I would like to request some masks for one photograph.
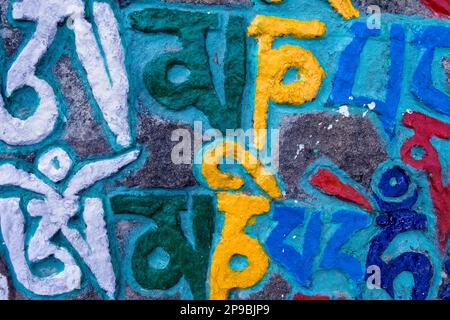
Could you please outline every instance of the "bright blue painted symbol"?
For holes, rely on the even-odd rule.
[[[411,91],[417,98],[425,103],[428,107],[433,109],[450,117],[450,97],[445,93],[434,87],[432,76],[432,67],[436,48],[450,48],[450,27],[439,27],[435,26],[426,28],[423,32],[416,34],[414,41],[415,45],[425,48],[425,51],[415,71],[411,87]]]
[[[340,251],[342,246],[344,245],[355,232],[369,226],[371,222],[367,214],[353,211],[341,210],[334,213],[332,217],[332,222],[337,223],[341,225],[330,240],[326,246],[320,266],[323,269],[336,269],[341,270],[345,273],[348,274],[353,281],[360,281],[364,275],[363,269],[360,262],[354,257],[346,253]]]
[[[355,97],[352,92],[358,67],[360,64],[360,56],[365,45],[370,37],[376,37],[380,36],[380,29],[368,29],[366,23],[359,22],[352,25],[351,30],[355,36],[353,40],[342,53],[334,80],[330,101],[334,104],[351,104],[361,106],[370,104],[374,102],[377,105],[375,111],[379,116],[383,126],[390,138],[394,137],[396,114],[400,100],[405,48],[405,35],[403,27],[399,25],[392,25],[390,32],[390,68],[388,74],[388,81],[386,89],[386,100],[382,101],[368,97]]]
[[[442,288],[439,295],[439,298],[445,300],[450,300],[450,283],[446,283]],[[448,276],[449,274],[450,276],[450,260],[447,260],[445,263],[445,270]]]
[[[304,223],[305,215],[305,208],[275,207],[274,218],[278,223],[270,235],[266,242],[267,248],[269,253],[272,258],[283,266],[294,275],[297,281],[302,285],[308,285],[311,279],[312,273],[312,266],[314,257],[319,253],[320,247],[321,223],[320,216],[318,212],[313,213],[305,233],[303,244],[303,251],[301,254],[293,247],[285,242],[290,233],[298,226]]]
[[[320,240],[322,232],[322,224],[319,212],[314,212],[311,216],[309,223],[305,225],[305,209],[300,207],[275,207],[274,218],[278,223],[270,235],[266,243],[268,251],[272,258],[283,266],[294,275],[296,279],[301,285],[306,286],[310,284],[313,271],[312,269],[314,258],[320,253]],[[361,264],[357,259],[346,253],[340,251],[342,247],[356,231],[360,230],[370,225],[370,220],[367,214],[351,211],[341,210],[334,213],[332,219],[332,223],[341,224],[329,241],[324,251],[322,260],[320,266],[321,269],[337,269],[349,275],[352,280],[357,281],[363,279],[363,269]],[[294,229],[304,224],[306,229],[303,241],[303,249],[301,254],[291,243],[286,243]]]
[[[405,170],[397,166],[387,169],[382,175],[378,187],[381,192],[381,195],[374,195],[382,214],[377,217],[377,224],[383,229],[380,233],[372,239],[367,257],[367,267],[372,266],[379,266],[381,273],[381,286],[393,298],[395,297],[394,288],[394,281],[402,272],[409,272],[413,275],[414,281],[414,286],[412,290],[412,300],[421,300],[426,299],[430,288],[431,280],[433,276],[433,267],[429,259],[425,254],[417,252],[404,252],[387,262],[383,258],[384,253],[394,239],[400,234],[411,231],[422,231],[426,230],[427,222],[426,216],[411,209],[418,199],[417,190],[409,197],[399,202],[399,198],[405,195],[409,189],[410,183],[410,179]],[[387,196],[393,200],[380,199]],[[394,180],[395,184],[390,183]]]

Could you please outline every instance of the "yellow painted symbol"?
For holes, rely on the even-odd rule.
[[[217,300],[223,300],[227,299],[230,290],[236,288],[250,288],[263,278],[267,271],[269,263],[269,258],[261,244],[255,239],[245,233],[245,228],[252,217],[266,213],[270,210],[270,200],[262,196],[251,196],[241,193],[235,194],[224,192],[217,192],[218,209],[225,214],[224,226],[222,230],[221,239],[216,247],[212,258],[210,274],[210,299]],[[237,255],[247,257],[247,266],[242,270],[233,270],[229,262]]]
[[[283,45],[276,49],[271,48],[275,37],[290,36],[297,38],[311,38],[323,36],[326,31],[326,25],[318,20],[306,21],[301,21],[290,19],[257,15],[248,29],[248,36],[256,36],[259,45],[258,54],[258,70],[255,85],[255,94],[253,123],[254,131],[254,144],[259,151],[265,147],[267,132],[267,116],[269,101],[282,104],[300,105],[315,98],[320,88],[325,72],[316,58],[310,51],[293,45]],[[283,80],[287,71],[292,68],[296,69],[298,80],[284,85]]]
[[[205,152],[201,168],[201,172],[209,186],[214,189],[237,190],[241,188],[244,184],[243,178],[229,173],[223,173],[219,168],[220,161],[225,158],[229,157],[237,161],[252,177],[258,186],[273,198],[281,198],[281,193],[276,180],[272,173],[265,169],[261,163],[254,155],[239,144],[233,141],[226,141]]]

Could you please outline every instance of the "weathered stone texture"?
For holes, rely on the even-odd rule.
[[[105,154],[112,151],[106,140],[100,124],[94,119],[93,112],[93,107],[89,102],[81,80],[77,73],[73,68],[71,60],[68,56],[64,56],[53,66],[53,71],[56,75],[59,81],[64,98],[67,104],[67,121],[65,125],[64,139],[73,147],[78,155],[83,158],[88,156]]]
[[[179,141],[171,141],[172,132],[177,129],[185,129],[190,131],[192,136],[192,128],[184,125],[177,124],[144,114],[140,114],[137,132],[137,143],[145,147],[149,155],[141,169],[133,173],[125,179],[124,184],[130,187],[144,187],[148,188],[152,187],[161,188],[178,188],[192,186],[197,184],[192,172],[192,164],[173,164],[171,157],[172,149]],[[193,145],[191,145],[191,159],[193,156]]]
[[[286,184],[287,198],[297,197],[304,198],[308,196],[300,189],[299,184],[300,179],[309,165],[321,157],[327,157],[359,183],[366,187],[370,184],[372,174],[380,163],[387,159],[387,155],[375,129],[367,118],[359,117],[347,117],[340,115],[333,115],[321,112],[292,116],[284,119],[281,127],[280,142],[280,172],[283,180]]]
[[[442,65],[447,78],[447,82],[450,87],[450,57],[444,57],[442,61]]]
[[[360,8],[363,13],[366,12],[366,8],[371,5],[376,5],[380,7],[382,15],[384,13],[400,14],[407,15],[418,15],[426,17],[433,17],[433,15],[427,7],[419,0],[355,0],[354,3]]]
[[[19,46],[21,42],[23,37],[23,33],[18,29],[11,26],[7,18],[7,11],[9,7],[10,1],[8,0],[0,0],[0,12],[1,16],[0,20],[1,24],[1,36],[2,36],[7,56],[11,56],[16,50]]]
[[[245,300],[286,300],[291,291],[291,287],[289,283],[278,273],[273,273],[264,286],[260,291],[250,295]],[[238,299],[242,299],[239,296],[238,294]]]

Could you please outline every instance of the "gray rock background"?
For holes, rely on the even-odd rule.
[[[130,174],[123,182],[127,187],[162,188],[181,188],[195,185],[196,181],[193,175],[191,164],[174,164],[171,158],[171,154],[173,147],[179,142],[172,142],[171,139],[172,132],[177,129],[187,129],[193,137],[193,131],[191,127],[174,123],[151,116],[144,113],[139,113],[138,118],[137,141],[139,145],[144,146],[149,153],[149,156],[141,169]],[[193,143],[191,143],[191,152],[190,157],[193,158],[194,148]]]
[[[342,115],[331,115],[327,113],[319,112],[286,117],[281,125],[280,142],[280,174],[286,186],[286,198],[304,198],[308,197],[299,186],[299,181],[308,166],[321,157],[325,157],[331,160],[357,182],[365,187],[369,186],[372,175],[379,164],[387,159],[387,155],[376,131],[369,119],[360,117],[346,117]]]
[[[365,13],[368,6],[372,5],[376,5],[380,7],[382,13],[388,13],[408,15],[417,15],[425,17],[433,17],[433,15],[425,5],[419,0],[353,0],[354,5],[359,7],[362,13]]]
[[[65,102],[68,106],[67,121],[65,127],[63,139],[73,147],[79,157],[84,158],[91,156],[97,156],[112,152],[112,150],[105,138],[100,125],[94,118],[93,113],[93,109],[89,102],[82,82],[79,76],[74,69],[69,56],[65,55],[54,65],[52,69],[58,80]]]

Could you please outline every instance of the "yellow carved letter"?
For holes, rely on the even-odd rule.
[[[344,19],[348,19],[359,16],[359,12],[353,5],[351,1],[352,0],[328,0],[329,2],[338,13],[342,15]]]
[[[244,185],[244,181],[241,177],[233,175],[229,173],[224,173],[220,171],[218,166],[221,160],[227,157],[235,159],[252,177],[258,186],[270,196],[274,198],[281,198],[281,193],[276,180],[270,172],[264,168],[260,161],[251,153],[239,144],[233,141],[225,141],[206,152],[203,161],[201,168],[201,171],[205,179],[209,186],[215,189],[238,190]]]
[[[282,104],[300,105],[315,98],[320,88],[325,73],[320,64],[310,51],[293,45],[284,45],[276,49],[271,48],[275,37],[290,36],[297,38],[312,38],[322,36],[326,31],[326,25],[318,20],[306,21],[300,21],[289,19],[257,15],[248,29],[248,35],[256,37],[259,45],[258,54],[258,69],[255,87],[254,118],[254,146],[259,150],[263,149],[266,142],[267,115],[269,100]],[[286,73],[290,68],[296,68],[299,79],[292,83],[283,84],[283,80]]]
[[[247,288],[252,286],[262,279],[267,271],[269,259],[260,243],[255,239],[245,234],[245,228],[253,216],[267,213],[270,209],[270,200],[262,196],[249,196],[241,193],[235,194],[223,192],[217,193],[218,205],[218,209],[225,214],[225,219],[220,242],[216,246],[212,259],[210,274],[210,299],[219,300],[227,299],[229,291],[234,288]],[[248,264],[243,270],[233,270],[230,265],[231,258],[237,255],[246,257]]]

